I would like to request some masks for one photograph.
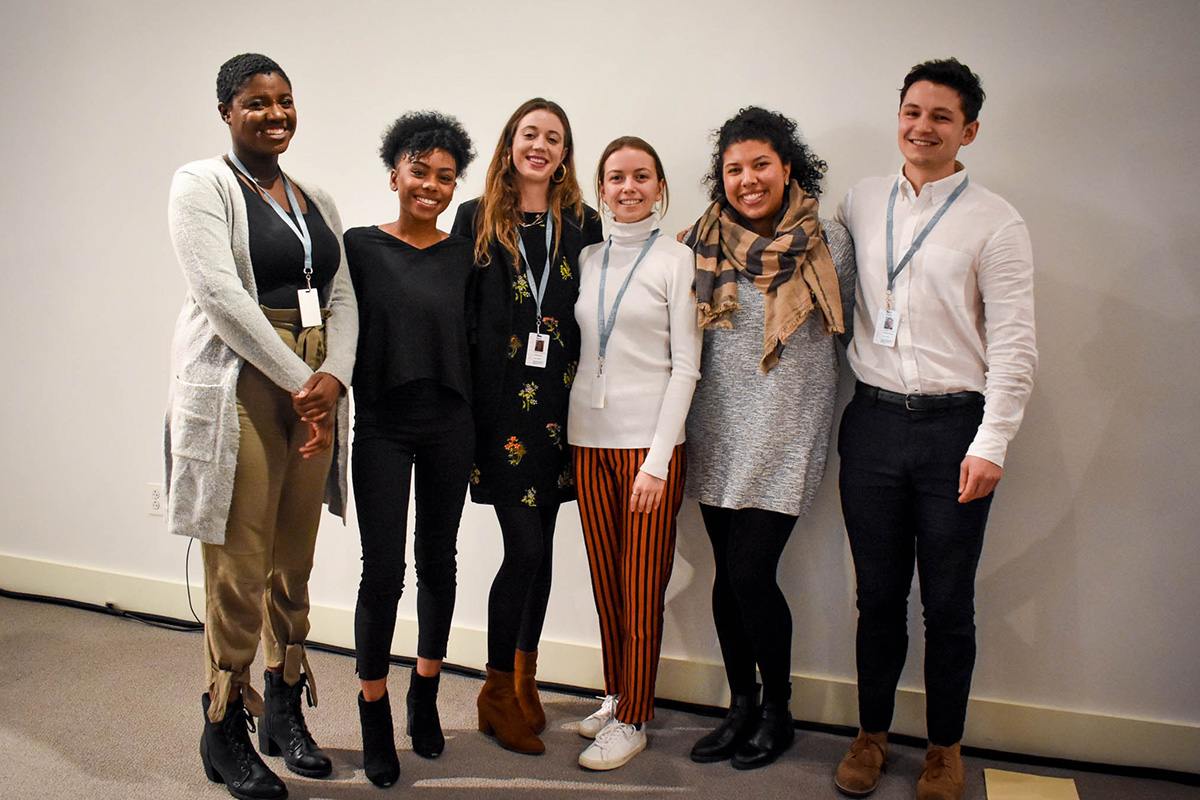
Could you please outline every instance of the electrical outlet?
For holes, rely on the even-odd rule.
[[[149,490],[148,497],[148,506],[147,510],[149,514],[161,516],[164,514],[165,498],[162,484],[158,483],[151,483],[147,485]]]

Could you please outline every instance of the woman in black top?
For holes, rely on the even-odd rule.
[[[535,683],[536,654],[550,590],[553,534],[559,505],[575,496],[565,429],[570,388],[578,362],[579,336],[573,313],[578,290],[578,256],[583,247],[603,239],[597,212],[583,204],[574,166],[572,132],[564,111],[555,103],[537,97],[521,105],[508,120],[489,166],[484,195],[460,206],[452,231],[472,238],[478,271],[478,324],[474,363],[476,447],[471,482],[472,500],[495,506],[504,542],[504,558],[488,597],[488,677],[478,699],[480,731],[494,733],[501,746],[522,753],[542,753],[545,747],[537,735],[546,724]]]
[[[379,226],[355,228],[345,232],[347,257],[356,293],[361,294],[359,352],[352,383],[356,403],[353,476],[362,545],[363,568],[354,618],[365,773],[379,786],[392,785],[399,775],[386,682],[397,606],[402,593],[410,484],[415,471],[416,524],[414,533],[419,639],[407,697],[407,724],[416,754],[429,758],[440,756],[445,744],[436,708],[437,689],[455,602],[456,541],[473,451],[468,333],[468,301],[474,273],[471,241],[437,230],[436,220],[452,200],[456,182],[474,156],[469,138],[458,121],[434,112],[413,112],[400,117],[385,134],[380,153],[390,172],[390,186],[399,196],[399,218]]]

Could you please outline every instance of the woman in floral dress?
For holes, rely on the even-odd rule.
[[[494,735],[504,748],[533,755],[545,751],[538,734],[545,726],[545,715],[538,698],[535,679],[536,655],[550,590],[553,534],[559,506],[575,497],[565,430],[570,389],[578,365],[579,333],[573,317],[578,291],[578,255],[585,246],[602,240],[602,230],[597,213],[583,203],[573,160],[573,138],[565,112],[555,103],[537,97],[521,105],[508,120],[489,166],[484,195],[460,206],[452,232],[473,239],[478,269],[477,330],[473,367],[476,450],[470,488],[473,502],[494,505],[504,541],[504,557],[489,594],[487,679],[478,699],[480,731]]]

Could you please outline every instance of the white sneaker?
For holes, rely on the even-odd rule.
[[[624,765],[647,747],[647,737],[644,729],[639,729],[633,725],[614,719],[598,733],[594,741],[581,754],[578,759],[580,766],[592,770],[612,770]]]
[[[618,695],[608,695],[603,698],[600,709],[582,720],[578,729],[579,734],[586,738],[592,739],[613,720],[618,699]]]

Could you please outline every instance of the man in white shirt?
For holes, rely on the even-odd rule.
[[[960,747],[975,656],[974,584],[992,492],[1001,479],[1007,447],[1021,422],[1036,367],[1032,256],[1025,223],[1008,202],[969,179],[956,153],[976,139],[984,94],[978,76],[955,59],[924,62],[911,69],[901,90],[898,143],[905,162],[899,175],[864,180],[849,191],[836,215],[854,237],[858,270],[854,331],[847,357],[858,381],[855,396],[843,415],[839,438],[841,501],[856,571],[858,612],[857,665],[861,732],[837,770],[836,785],[847,795],[861,797],[874,791],[885,762],[896,689],[907,651],[907,600],[916,564],[925,619],[925,673],[929,746],[917,800],[958,800],[964,787]]]

